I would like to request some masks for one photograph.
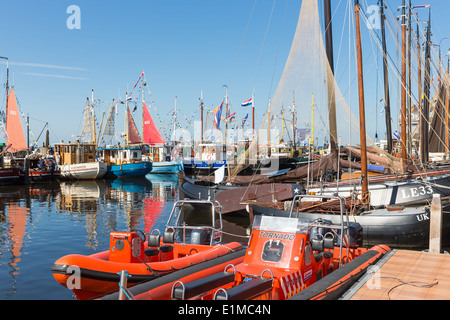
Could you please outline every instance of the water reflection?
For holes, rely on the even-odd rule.
[[[178,178],[170,177],[107,180],[89,181],[62,181],[20,186],[0,186],[0,280],[0,299],[18,298],[23,299],[40,299],[44,297],[52,298],[52,290],[59,290],[48,269],[57,258],[70,253],[89,254],[107,249],[109,242],[109,233],[116,230],[125,231],[139,229],[149,233],[153,227],[164,227],[166,218],[172,207],[173,201],[178,198]],[[28,290],[18,290],[22,284]],[[59,294],[52,299],[62,299]],[[41,296],[36,292],[43,291]]]
[[[111,231],[127,231],[138,229],[148,233],[155,228],[163,231],[175,200],[179,199],[177,175],[148,175],[144,178],[88,181],[72,181],[50,182],[18,186],[0,186],[0,300],[9,299],[72,299],[71,291],[60,286],[54,279],[50,270],[51,265],[62,256],[72,253],[89,254],[109,249],[109,235]],[[248,240],[246,230],[249,218],[224,216],[224,242],[237,241],[246,244]]]

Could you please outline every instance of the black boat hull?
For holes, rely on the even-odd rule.
[[[400,210],[392,211],[385,209],[376,209],[360,215],[353,215],[349,217],[350,221],[359,223],[363,229],[363,242],[364,246],[369,246],[376,245],[381,243],[396,248],[408,248],[422,249],[429,248],[430,211],[428,206],[422,206],[420,207],[405,207]],[[450,216],[448,211],[450,210],[450,204],[447,203],[442,206],[443,211],[442,230],[442,246],[450,245]],[[290,211],[251,205],[249,209],[251,215],[289,216]],[[315,213],[299,212],[297,217],[311,221],[318,219],[330,220],[334,223],[340,223],[340,215],[319,213]],[[293,216],[296,216],[296,211]]]

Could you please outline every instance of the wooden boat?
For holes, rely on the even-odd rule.
[[[391,206],[384,208],[373,209],[356,212],[352,215],[352,220],[358,223],[362,226],[363,232],[364,245],[368,246],[381,243],[400,248],[428,248],[429,240],[430,216],[430,206],[426,203],[419,203],[419,204],[407,206]],[[319,219],[333,223],[337,223],[340,218],[340,213],[335,204],[333,209],[330,203],[323,201],[314,203],[310,200],[321,198],[324,200],[329,196],[307,195],[301,196],[309,199],[308,203],[309,210],[302,211],[301,207],[296,204],[300,197],[294,197],[292,202],[267,203],[247,202],[250,218],[258,215],[281,216],[289,216],[293,215],[299,218],[311,221],[315,221]],[[450,219],[444,214],[442,224],[443,234],[447,234],[450,229]],[[442,204],[444,212],[450,210],[450,203],[447,201]],[[449,237],[442,238],[443,244],[450,243]],[[354,207],[350,202],[346,203],[351,207]]]
[[[107,171],[107,164],[101,161],[96,161],[96,144],[92,143],[84,143],[78,142],[72,143],[58,143],[54,145],[55,149],[55,154],[59,169],[61,170],[61,178],[70,179],[98,179],[103,177]]]
[[[125,232],[111,232],[110,237],[110,246],[109,250],[87,256],[72,254],[58,259],[51,268],[55,278],[60,284],[73,290],[78,298],[82,299],[89,298],[119,289],[119,273],[123,270],[127,270],[130,276],[129,285],[134,285],[139,282],[155,279],[161,276],[229,254],[233,252],[242,250],[242,245],[236,242],[222,244],[222,227],[220,211],[220,205],[209,202],[202,201],[202,205],[210,207],[210,212],[203,217],[208,223],[199,223],[197,214],[190,206],[194,201],[177,201],[173,208],[162,236],[158,230],[153,230],[146,243],[146,235],[142,232],[137,231]]]
[[[180,190],[184,196],[191,199],[216,200],[222,205],[222,213],[227,214],[231,213],[236,214],[243,214],[247,215],[245,201],[249,200],[266,201],[282,201],[291,199],[296,195],[301,193],[303,189],[302,185],[291,183],[270,183],[258,185],[242,185],[214,183],[201,180],[194,180],[187,177],[183,173],[179,174],[180,182]]]
[[[200,299],[233,300],[261,299],[266,300],[283,300],[288,299],[328,275],[332,274],[358,257],[368,252],[375,252],[377,257],[382,256],[391,249],[383,245],[375,246],[370,249],[359,247],[359,235],[350,233],[349,225],[341,214],[341,224],[328,225],[319,222],[313,223],[303,219],[288,217],[257,216],[254,221],[252,232],[246,252],[243,263],[236,265],[228,265],[223,271],[204,278],[188,282],[179,281],[174,284],[172,291],[172,299]],[[145,293],[134,297],[137,299],[145,298]],[[345,202],[341,198],[341,206]]]
[[[17,167],[10,167],[6,168],[5,165],[4,160],[4,156],[3,151],[5,147],[5,143],[0,143],[0,185],[19,184],[19,182],[21,175],[21,170]]]
[[[107,164],[107,171],[104,178],[113,178],[136,177],[142,177],[151,172],[153,168],[151,161],[142,161],[142,148],[129,146],[130,147],[106,146],[98,149],[99,157]]]
[[[157,174],[176,174],[179,172],[184,170],[183,161],[179,160],[177,161],[166,161],[154,162],[152,163],[153,167],[152,172],[150,173]]]

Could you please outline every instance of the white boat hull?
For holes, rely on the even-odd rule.
[[[60,165],[61,173],[61,177],[68,179],[86,179],[84,180],[97,179],[101,178],[107,173],[107,167],[106,163],[102,162],[91,162],[87,163],[84,163],[68,165]]]

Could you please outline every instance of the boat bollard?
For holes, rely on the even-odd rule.
[[[441,253],[441,244],[442,222],[442,208],[440,194],[433,194],[433,196],[430,211],[430,227],[429,250],[430,253]]]

